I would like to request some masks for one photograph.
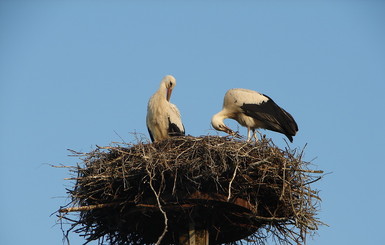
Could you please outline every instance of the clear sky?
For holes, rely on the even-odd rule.
[[[302,148],[306,143],[305,160],[312,161],[315,169],[321,169],[330,174],[312,187],[319,189],[323,199],[319,218],[331,227],[321,227],[316,237],[308,239],[308,244],[382,244],[384,240],[385,167],[383,154],[385,142],[385,1],[186,1],[26,1],[2,0],[0,7],[0,244],[14,245],[25,244],[62,244],[62,234],[52,213],[68,202],[65,188],[71,187],[71,182],[63,179],[70,176],[67,170],[51,168],[49,164],[75,165],[77,158],[69,157],[67,149],[87,152],[99,145],[108,145],[113,141],[134,141],[133,132],[141,133],[148,137],[145,123],[146,107],[149,97],[156,91],[163,76],[170,73],[176,77],[177,83],[171,101],[179,107],[188,134],[195,136],[217,134],[210,126],[210,117],[220,110],[224,93],[231,88],[238,87],[252,89],[267,94],[293,115],[299,126],[299,132],[290,146]],[[283,135],[267,131],[262,131],[279,146],[285,146]],[[72,244],[81,244],[84,240],[76,235],[71,235]],[[227,119],[228,126],[237,129],[237,124]],[[246,129],[238,128],[244,136]]]

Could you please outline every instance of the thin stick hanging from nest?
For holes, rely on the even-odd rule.
[[[161,185],[158,192],[156,192],[156,191],[152,183],[153,183],[153,174],[149,168],[146,168],[146,170],[149,176],[150,177],[149,182],[150,187],[154,194],[155,195],[158,207],[164,218],[164,229],[162,233],[159,237],[156,243],[156,245],[159,245],[164,237],[168,230],[168,218],[166,212],[163,210],[160,199],[160,195],[162,186]],[[163,174],[162,176],[162,181],[163,179]]]

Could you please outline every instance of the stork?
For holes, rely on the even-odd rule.
[[[227,118],[234,119],[241,125],[247,128],[247,141],[249,141],[253,138],[257,141],[256,129],[259,128],[270,130],[284,134],[293,143],[293,138],[298,130],[298,127],[294,119],[290,114],[280,107],[268,96],[252,90],[237,88],[239,89],[231,89],[227,91],[224,97],[223,107],[221,111],[213,116],[211,122],[214,129],[225,132],[232,135],[236,135],[236,133],[225,125],[223,121]]]
[[[155,141],[160,141],[170,137],[171,136],[181,136],[185,135],[185,131],[184,126],[182,122],[180,113],[177,107],[173,104],[169,102],[173,89],[176,85],[176,79],[170,75],[166,75],[162,80],[159,87],[158,91],[153,94],[148,103],[147,110],[146,122],[149,134],[153,143]]]

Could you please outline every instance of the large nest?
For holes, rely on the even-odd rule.
[[[100,245],[106,241],[110,244],[148,244],[152,243],[173,244],[178,243],[178,238],[185,230],[187,224],[193,223],[199,229],[208,230],[211,244],[233,243],[241,239],[263,245],[269,236],[282,244],[295,244],[304,242],[307,236],[313,234],[321,223],[316,217],[319,202],[318,191],[310,189],[310,184],[321,178],[322,171],[310,170],[307,163],[302,160],[302,151],[288,149],[282,150],[275,146],[270,140],[264,139],[256,143],[241,142],[230,138],[213,136],[191,137],[175,137],[156,143],[118,144],[108,147],[100,147],[89,153],[75,153],[82,159],[82,163],[72,168],[74,184],[73,188],[68,190],[72,200],[66,207],[62,207],[59,211],[62,220],[68,220],[71,225],[67,232],[74,231],[85,237],[86,241],[99,240]],[[69,212],[78,212],[74,219],[69,217]]]

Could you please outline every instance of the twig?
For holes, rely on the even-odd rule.
[[[279,200],[282,200],[284,196],[286,184],[286,161],[284,161],[283,173],[282,180],[282,187],[281,194]]]
[[[289,170],[302,172],[311,173],[319,173],[321,174],[325,172],[321,170],[307,170],[303,169],[287,168],[283,168],[283,170]]]
[[[159,197],[161,186],[159,189],[159,193],[156,192],[154,188],[152,183],[153,177],[151,172],[146,166],[147,173],[148,171],[148,175],[150,178],[149,182],[150,188],[151,188],[153,192],[156,197],[157,202],[160,212],[163,214],[164,218],[164,225],[165,225],[164,229],[162,233],[159,237],[156,243],[156,245],[159,245],[164,237],[168,230],[168,220],[166,212],[163,209],[160,201],[160,197]]]
[[[286,217],[269,217],[257,216],[253,216],[253,218],[262,220],[271,221],[285,221],[289,219]]]
[[[308,185],[312,183],[316,182],[321,179],[322,179],[322,175],[321,177],[317,177],[317,178],[311,181],[305,183],[302,185]]]
[[[236,176],[236,175],[238,168],[239,165],[237,164],[232,177],[231,181],[229,182],[228,193],[227,201],[229,201],[231,197],[231,192],[232,184]]]
[[[117,202],[113,202],[115,203],[98,204],[85,206],[76,207],[64,208],[59,210],[60,213],[76,212],[81,211],[87,211],[97,209],[114,206],[120,204]]]

